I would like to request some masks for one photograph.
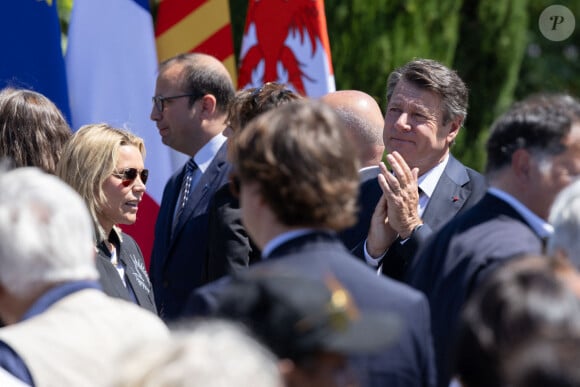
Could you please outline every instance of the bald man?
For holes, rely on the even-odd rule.
[[[361,182],[376,178],[379,172],[378,166],[382,159],[384,148],[382,136],[383,132],[384,120],[383,115],[379,106],[373,97],[361,91],[355,90],[342,90],[327,94],[320,99],[331,107],[332,107],[341,118],[345,124],[348,135],[355,147],[357,151],[361,169],[360,172]]]
[[[383,135],[384,119],[380,108],[375,99],[366,93],[356,90],[342,90],[327,94],[320,99],[328,105],[340,116],[357,151],[360,164],[359,176],[361,185],[359,188],[357,224],[343,231],[338,235],[347,248],[353,249],[361,240],[365,238],[369,228],[370,219],[376,206],[376,191],[360,189],[367,184],[372,183],[380,172],[379,166],[384,152]]]
[[[190,292],[202,284],[207,244],[208,216],[209,204],[215,192],[228,182],[231,167],[226,158],[226,139],[222,133],[226,125],[227,107],[235,92],[231,78],[227,70],[220,61],[209,55],[194,53],[178,55],[160,64],[151,114],[151,119],[156,122],[162,142],[166,145],[191,157],[185,166],[170,178],[164,190],[162,201],[155,228],[155,237],[151,260],[150,277],[154,290],[157,308],[161,317],[168,321],[178,318]]]

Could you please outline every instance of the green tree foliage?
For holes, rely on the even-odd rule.
[[[542,36],[538,28],[539,14],[553,2],[542,0],[324,0],[337,89],[360,89],[374,96],[384,109],[385,103],[385,87],[388,74],[395,68],[414,58],[420,57],[436,59],[457,70],[470,89],[470,103],[468,118],[453,150],[454,154],[465,163],[479,170],[483,170],[485,153],[484,146],[489,126],[514,100],[539,91],[566,91],[580,96],[580,46],[580,2],[576,0],[559,0],[558,4],[567,6],[576,17],[576,29],[573,36],[562,42],[549,41]],[[244,0],[229,0],[235,53],[239,55],[248,2]],[[59,8],[67,16],[73,0],[59,0]],[[160,0],[150,0],[154,17]],[[63,22],[66,31],[66,18]]]
[[[457,42],[457,32],[461,0],[442,0],[437,2],[417,0],[402,1],[398,0],[378,0],[371,2],[364,0],[326,0],[325,4],[337,89],[358,89],[363,90],[374,96],[384,108],[386,102],[384,97],[386,80],[390,72],[395,68],[416,57],[423,57],[436,59],[448,65],[452,63]]]
[[[527,31],[528,44],[522,65],[519,82],[514,93],[518,99],[539,91],[564,92],[580,97],[580,2],[576,0],[559,0],[557,3],[570,9],[575,17],[576,27],[572,36],[562,42],[557,42],[546,39],[541,33],[538,27],[538,20],[541,13],[550,3],[545,0],[529,0],[528,14],[530,15],[530,22]]]
[[[453,65],[470,89],[470,103],[467,120],[453,152],[465,163],[481,171],[485,160],[484,144],[487,136],[487,130],[494,119],[512,103],[526,46],[526,34],[528,23],[527,2],[523,0],[515,1],[479,0],[475,1],[465,1],[461,10],[461,22],[458,33],[460,37]]]
[[[442,0],[436,1],[410,0],[324,0],[337,89],[357,89],[365,91],[374,96],[381,106],[385,106],[385,86],[388,75],[395,68],[414,58],[422,57],[435,59],[457,70],[469,86],[471,95],[468,119],[454,148],[454,154],[467,164],[479,170],[483,169],[484,159],[483,146],[488,128],[493,119],[512,102],[522,59],[526,48],[527,12],[527,0],[509,1],[485,0]],[[246,5],[231,1],[234,36],[241,36]],[[235,45],[239,53],[239,40]]]

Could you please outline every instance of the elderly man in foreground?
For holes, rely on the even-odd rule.
[[[83,200],[74,190],[56,177],[46,174],[35,168],[22,168],[0,173],[0,295],[0,317],[8,326],[0,329],[0,367],[32,386],[100,386],[114,372],[116,357],[139,342],[168,336],[168,329],[157,316],[127,301],[108,297],[101,290],[95,265],[95,251],[92,222]]]

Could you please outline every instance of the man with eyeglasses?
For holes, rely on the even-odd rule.
[[[150,275],[160,316],[167,321],[178,318],[184,303],[192,290],[201,284],[206,247],[208,218],[208,206],[215,191],[228,182],[230,166],[226,159],[226,138],[221,134],[225,128],[228,102],[234,97],[234,87],[230,76],[224,65],[212,56],[196,53],[188,53],[179,55],[161,63],[150,117],[156,124],[163,143],[172,148],[191,157],[187,163],[171,177],[165,187],[155,229],[155,239],[151,258]]]

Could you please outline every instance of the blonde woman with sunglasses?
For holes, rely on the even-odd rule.
[[[72,137],[63,150],[56,172],[58,176],[75,189],[83,198],[92,216],[95,231],[96,251],[96,263],[104,292],[111,296],[128,300],[156,313],[153,292],[145,266],[142,252],[132,237],[122,232],[118,225],[135,223],[139,205],[145,192],[148,170],[144,168],[145,148],[143,139],[125,130],[114,128],[106,124],[93,124],[81,127]]]

